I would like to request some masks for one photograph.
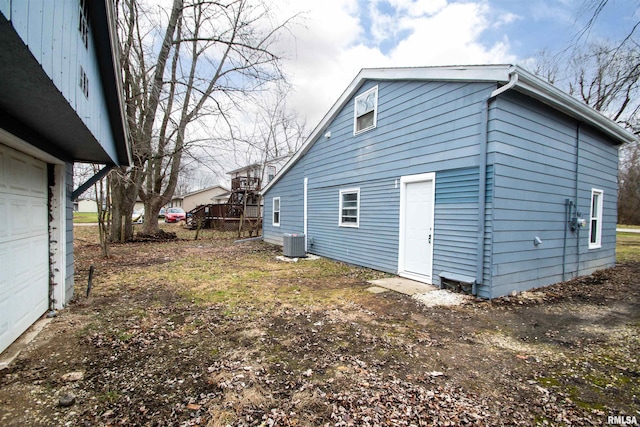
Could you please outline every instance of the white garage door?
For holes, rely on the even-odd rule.
[[[0,144],[0,351],[4,350],[48,309],[48,249],[47,168],[45,163]]]

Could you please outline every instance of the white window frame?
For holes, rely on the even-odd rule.
[[[378,85],[372,88],[357,96],[354,101],[354,135],[356,135],[367,131],[376,128],[377,124],[378,102]],[[358,103],[361,99],[365,99],[372,93],[374,94],[373,117],[373,122],[371,126],[362,129],[358,129],[358,118],[367,114],[372,110],[368,110],[358,116]]]
[[[601,248],[602,234],[602,223],[603,201],[604,195],[603,190],[597,189],[591,189],[591,195],[589,217],[589,249],[596,249]],[[597,195],[597,204],[594,210],[594,196]],[[596,235],[594,240],[593,234],[594,226],[593,224],[595,220],[595,225]]]
[[[273,197],[272,202],[272,225],[275,227],[280,227],[281,215],[281,198],[279,197]],[[278,215],[278,220],[276,223],[276,217],[275,219],[276,212]],[[276,201],[277,200],[278,208],[276,211]]]
[[[338,224],[340,227],[359,228],[360,204],[360,188],[349,188],[347,189],[343,189],[339,191],[339,201]],[[343,207],[343,195],[355,193],[357,195],[356,206],[356,222],[343,222],[343,213],[342,215]]]
[[[274,179],[277,171],[276,167],[272,165],[268,165],[270,166],[267,166],[267,183]]]

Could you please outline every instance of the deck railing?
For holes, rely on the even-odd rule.
[[[232,191],[242,190],[253,191],[260,191],[260,178],[256,177],[247,177],[245,176],[243,177],[232,178]]]

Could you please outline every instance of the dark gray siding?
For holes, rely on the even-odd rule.
[[[515,291],[552,284],[563,280],[563,259],[566,279],[577,274],[578,250],[586,253],[588,246],[588,230],[583,229],[577,247],[577,234],[567,230],[565,241],[566,215],[566,200],[576,201],[576,175],[578,178],[578,209],[588,215],[591,187],[604,186],[608,217],[606,236],[601,250],[592,250],[581,256],[580,274],[586,274],[588,265],[592,272],[598,266],[610,265],[615,260],[615,212],[617,149],[602,140],[598,141],[583,130],[580,137],[580,161],[576,161],[577,122],[535,101],[510,91],[496,100],[491,112],[489,137],[495,176],[492,245],[492,298]],[[536,247],[533,240],[537,236],[542,240],[542,244]]]
[[[303,232],[303,179],[308,177],[308,234],[314,243],[308,250],[316,254],[393,273],[397,272],[398,258],[400,177],[436,171],[436,196],[434,242],[434,281],[438,282],[437,274],[444,270],[475,276],[477,247],[478,171],[482,101],[496,86],[491,84],[430,82],[378,82],[379,105],[377,128],[353,136],[353,100],[346,104],[326,130],[331,132],[331,138],[321,137],[290,171],[265,194],[265,218],[263,230],[265,241],[282,244],[282,232]],[[338,227],[339,191],[347,188],[360,188],[360,228]],[[271,226],[272,197],[281,197],[281,228]],[[369,82],[360,89],[359,94],[374,86],[377,82]]]
[[[65,259],[66,265],[65,290],[65,303],[69,301],[74,295],[74,247],[73,242],[74,238],[73,231],[73,202],[71,198],[71,195],[73,191],[73,164],[67,162],[66,167],[66,180],[65,184],[66,190],[65,214],[66,220],[66,255]]]

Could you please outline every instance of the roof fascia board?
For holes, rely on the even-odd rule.
[[[362,86],[366,80],[435,80],[458,81],[484,81],[507,82],[512,65],[492,65],[488,66],[461,66],[437,67],[389,68],[369,68],[362,69],[311,133],[305,142],[281,169],[274,178],[262,189],[261,194],[265,194],[297,161],[309,151],[319,136],[323,134],[328,126],[351,98]]]
[[[302,146],[281,169],[273,180],[266,185],[260,193],[264,195],[300,158],[306,154],[353,95],[368,80],[467,81],[507,83],[510,79],[509,74],[515,70],[519,78],[514,89],[542,102],[579,120],[583,121],[617,139],[626,142],[632,142],[638,140],[634,135],[600,113],[527,71],[516,65],[502,64],[503,65],[396,68],[362,69],[319,123]]]
[[[363,79],[382,80],[394,80],[443,81],[465,81],[482,82],[486,81],[495,82],[505,82],[509,81],[509,72],[513,66],[511,65],[489,65],[487,66],[459,66],[437,67],[390,68],[363,69],[358,76]]]
[[[366,78],[362,75],[367,70],[363,68],[353,80],[326,114],[323,118],[313,130],[305,142],[285,164],[276,175],[259,193],[263,196],[299,159],[307,153],[320,135],[324,132],[327,127],[335,118],[353,94],[363,85]]]
[[[194,191],[190,193],[188,193],[182,196],[183,198],[193,196],[204,192],[213,190],[219,188],[225,191],[229,191],[228,189],[220,185],[216,185],[214,186],[213,186]]]
[[[125,109],[119,55],[118,34],[117,36],[114,4],[112,0],[102,0],[88,3],[88,16],[92,30],[94,34],[93,40],[98,60],[98,70],[101,76],[103,93],[106,103],[112,132],[116,147],[117,159],[113,159],[115,164],[119,166],[125,166],[133,163],[130,132],[125,115]]]
[[[619,140],[620,144],[633,142],[637,140],[636,136],[619,125],[607,117],[568,94],[521,68],[516,66],[516,71],[519,77],[519,79],[516,85],[517,90],[571,116]]]

